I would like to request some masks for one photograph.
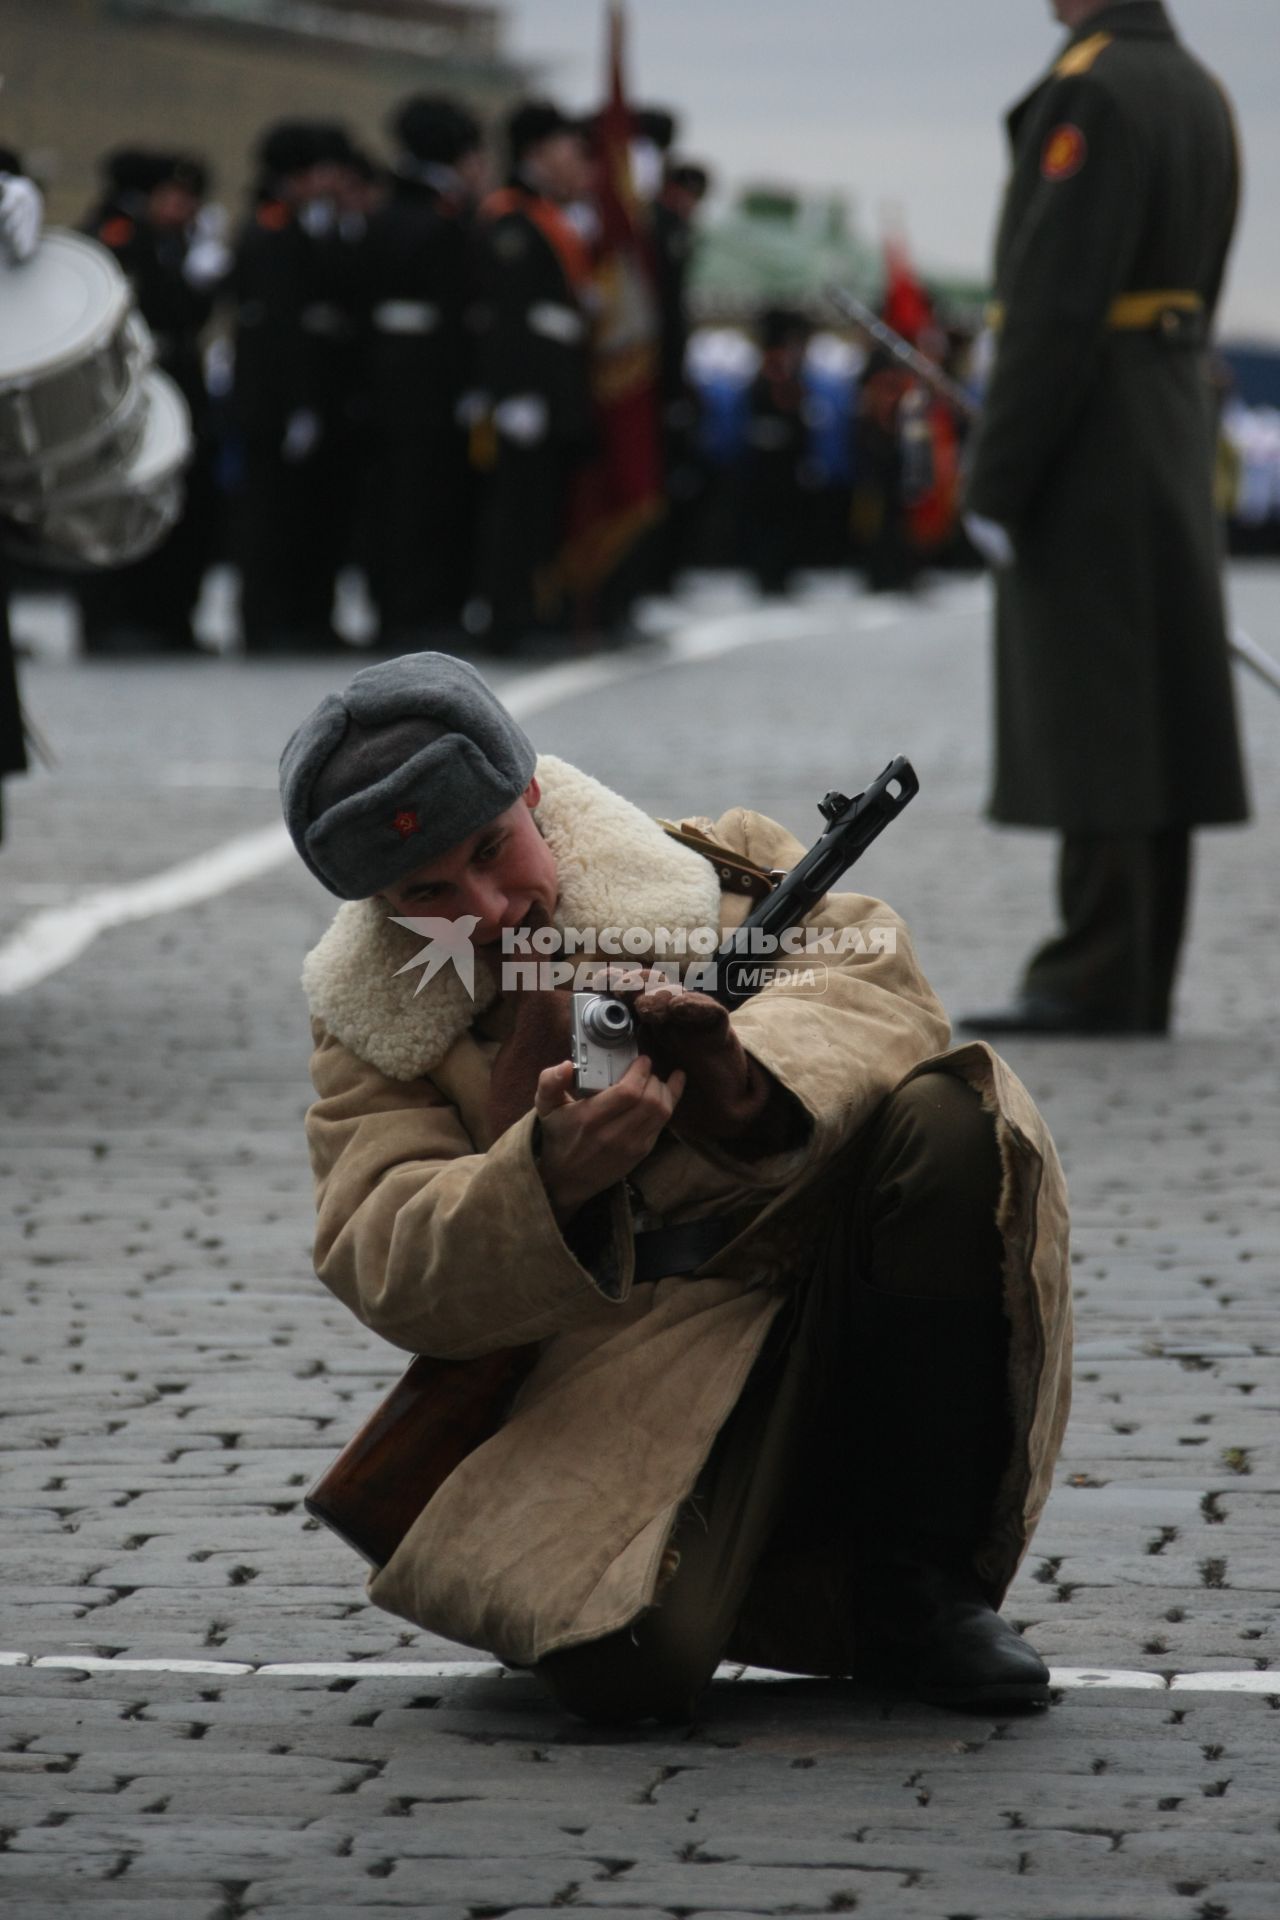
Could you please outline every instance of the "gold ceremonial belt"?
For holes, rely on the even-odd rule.
[[[1110,306],[1107,317],[1108,329],[1120,331],[1143,331],[1170,324],[1166,316],[1185,314],[1200,315],[1204,310],[1204,298],[1194,291],[1162,290],[1121,295]]]
[[[1147,331],[1166,325],[1165,316],[1198,315],[1204,311],[1204,301],[1200,294],[1192,290],[1155,290],[1123,294],[1114,299],[1107,311],[1106,322],[1108,329],[1118,331]],[[1006,311],[1003,303],[996,302],[989,305],[986,311],[987,324],[996,332],[1004,325]]]

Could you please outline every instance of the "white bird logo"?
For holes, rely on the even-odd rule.
[[[480,915],[463,915],[454,920],[431,917],[391,917],[395,923],[426,939],[428,944],[397,970],[396,977],[419,966],[424,969],[415,989],[415,997],[448,963],[452,963],[470,998],[475,999],[475,952],[471,937],[480,922]]]

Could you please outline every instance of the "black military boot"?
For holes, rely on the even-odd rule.
[[[854,1311],[858,1345],[854,1415],[857,1480],[854,1622],[858,1675],[931,1703],[977,1712],[1049,1705],[1049,1672],[1032,1647],[996,1613],[973,1567],[972,1552],[984,1534],[1009,1445],[1010,1421],[1007,1404],[1007,1324],[999,1307],[958,1301],[913,1299],[860,1287]]]

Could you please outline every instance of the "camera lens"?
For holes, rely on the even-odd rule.
[[[625,1003],[606,996],[600,996],[593,999],[583,1010],[582,1025],[590,1037],[602,1045],[615,1045],[631,1035],[633,1028],[632,1015]]]

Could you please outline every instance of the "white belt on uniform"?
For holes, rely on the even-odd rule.
[[[531,330],[560,344],[575,344],[584,337],[585,328],[582,316],[569,307],[554,302],[538,302],[528,310],[527,321]]]
[[[381,302],[372,309],[373,327],[379,332],[396,335],[424,335],[435,330],[441,319],[440,308],[431,302],[403,299],[394,299]]]

